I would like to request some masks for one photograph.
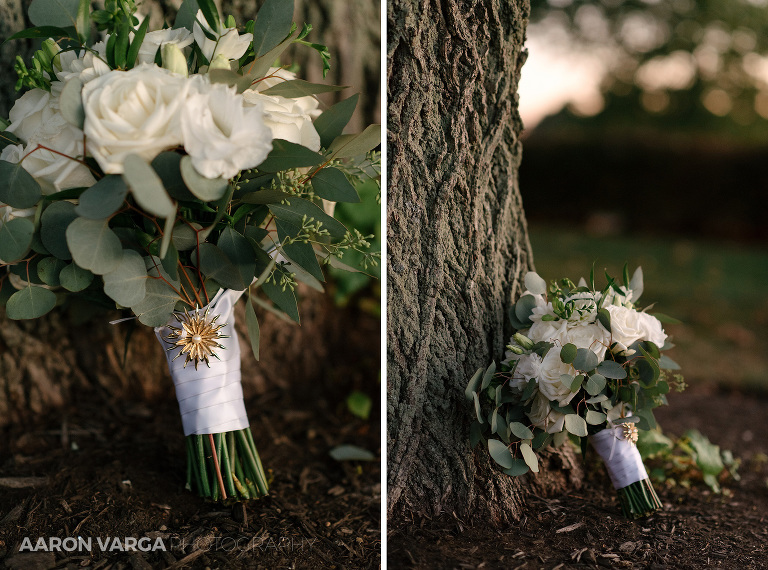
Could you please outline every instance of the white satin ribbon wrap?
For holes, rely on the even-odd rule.
[[[591,443],[603,460],[615,489],[621,489],[630,485],[648,478],[647,472],[637,449],[633,443],[625,438],[621,426],[607,428],[590,437]]]
[[[176,390],[185,436],[196,434],[220,433],[248,428],[249,424],[243,399],[240,368],[241,364],[239,343],[234,324],[234,305],[244,291],[221,290],[207,306],[197,310],[201,315],[209,308],[209,318],[219,315],[217,324],[227,323],[219,333],[228,337],[218,341],[227,348],[215,350],[220,359],[209,358],[210,368],[201,362],[196,370],[192,361],[184,367],[186,355],[173,360],[182,348],[166,351],[167,361]],[[155,334],[165,350],[171,346],[164,338],[173,331],[166,326],[154,328]]]

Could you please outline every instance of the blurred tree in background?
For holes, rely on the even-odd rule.
[[[599,122],[625,125],[649,124],[668,128],[721,131],[768,140],[768,130],[762,120],[768,117],[768,2],[764,0],[532,0],[532,31],[545,30],[549,36],[567,37],[572,43],[601,52],[606,72],[600,89],[605,99]]]

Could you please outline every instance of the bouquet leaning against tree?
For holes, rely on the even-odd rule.
[[[379,176],[380,126],[372,125],[360,134],[341,134],[357,105],[357,94],[322,111],[315,94],[342,90],[340,86],[308,83],[275,62],[294,44],[318,50],[326,73],[330,57],[326,47],[306,40],[312,26],[293,24],[293,0],[266,0],[256,19],[239,28],[231,15],[223,21],[213,0],[184,0],[172,28],[149,31],[149,18],[139,19],[134,0],[106,0],[104,8],[92,11],[90,0],[33,0],[28,13],[35,26],[8,39],[43,39],[30,64],[17,57],[18,90],[25,90],[0,128],[0,300],[9,319],[38,319],[71,296],[110,308],[129,309],[140,323],[153,328],[167,356],[187,438],[187,487],[212,500],[242,500],[267,495],[268,483],[243,404],[239,346],[234,326],[234,305],[243,296],[251,349],[259,357],[259,325],[253,304],[298,322],[297,279],[322,291],[323,265],[354,271],[339,259],[351,249],[363,253],[363,268],[376,263],[379,254],[369,252],[368,237],[333,218],[335,202],[360,202],[355,183]],[[101,42],[92,39],[92,26],[102,32]]]
[[[515,332],[498,373],[494,362],[484,371],[479,369],[467,386],[466,397],[474,402],[476,418],[471,427],[472,447],[486,438],[489,453],[508,475],[516,476],[538,471],[537,451],[549,445],[560,446],[569,438],[578,443],[585,454],[589,440],[605,463],[625,516],[632,518],[650,515],[662,506],[652,486],[636,446],[638,430],[648,430],[656,426],[652,408],[667,403],[666,395],[672,387],[682,390],[685,383],[679,374],[670,374],[680,367],[662,352],[672,347],[660,321],[675,321],[661,314],[638,309],[637,302],[643,291],[643,274],[639,267],[630,279],[625,265],[623,284],[618,283],[606,273],[607,285],[601,290],[596,289],[593,270],[588,284],[583,278],[577,286],[567,278],[547,284],[537,273],[529,272],[525,277],[526,291],[508,312]]]

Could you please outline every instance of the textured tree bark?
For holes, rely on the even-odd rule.
[[[571,452],[549,454],[544,472],[521,483],[491,466],[487,452],[472,453],[469,447],[470,409],[462,393],[472,372],[501,357],[510,332],[505,310],[520,292],[521,279],[534,265],[517,181],[522,149],[519,137],[522,127],[517,107],[517,86],[527,53],[523,47],[529,11],[527,0],[392,0],[388,7],[388,210],[388,315],[388,511],[394,519],[436,515],[442,511],[503,524],[519,516],[524,486],[543,492],[564,488],[580,478]]]
[[[174,396],[162,351],[151,330],[139,325],[131,334],[127,355],[125,350],[129,324],[110,326],[107,321],[121,317],[116,313],[101,313],[91,319],[93,308],[81,305],[65,310],[57,309],[40,319],[30,322],[9,321],[0,308],[0,426],[31,420],[38,415],[74,404],[83,391],[100,390],[106,398],[132,397],[149,400]],[[238,308],[238,322],[243,358],[243,380],[246,396],[264,392],[268,387],[288,389],[296,377],[317,382],[325,381],[330,347],[342,344],[345,333],[337,309],[329,298],[307,289],[301,289],[301,327],[290,324],[262,311],[258,312],[261,328],[261,361],[257,364],[249,349],[242,304]],[[378,120],[380,45],[378,1],[296,0],[295,21],[313,23],[315,27],[309,39],[328,44],[334,57],[333,68],[326,81],[349,85],[366,94],[368,104],[363,106],[358,125]],[[13,62],[17,54],[28,60],[32,50],[32,42],[24,40],[0,46],[0,116],[6,117],[16,98]],[[31,0],[0,0],[0,41],[31,24],[25,16]],[[152,27],[159,28],[164,20],[172,22],[181,0],[144,1],[139,9],[152,17]],[[230,0],[223,2],[223,13],[235,15],[239,23],[253,17],[260,2]],[[313,50],[304,49],[302,69],[321,70],[320,58]],[[322,75],[307,78],[320,80]]]

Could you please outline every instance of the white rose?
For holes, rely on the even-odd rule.
[[[223,84],[206,85],[198,92],[190,93],[184,105],[181,122],[184,146],[196,170],[202,175],[209,178],[223,177],[229,179],[242,170],[256,167],[264,160],[272,148],[272,133],[265,124],[261,105],[244,107],[242,96],[237,96],[234,89]]]
[[[633,305],[631,301],[634,294],[633,290],[622,286],[618,289],[622,292],[620,293],[613,288],[610,288],[605,297],[605,305],[611,305],[620,306],[628,308],[632,308]]]
[[[24,157],[22,164],[24,169],[32,175],[40,185],[44,195],[75,187],[88,187],[94,184],[95,180],[90,171],[81,161],[84,155],[84,141],[83,132],[66,121],[58,112],[51,109],[50,105],[53,98],[47,97],[48,106],[29,115],[18,123],[19,130],[30,136],[26,145],[8,145],[0,154],[0,160],[18,164]]]
[[[165,44],[169,44],[176,45],[180,50],[192,44],[194,40],[193,34],[183,27],[178,29],[169,29],[153,31],[147,33],[140,47],[137,59],[139,63],[154,63],[158,49]]]
[[[236,28],[224,28],[220,31],[214,31],[209,27],[201,10],[198,10],[193,28],[194,39],[205,57],[210,62],[217,56],[221,55],[230,60],[242,58],[254,39],[252,33],[239,34]],[[218,38],[215,41],[207,38],[201,26],[202,25],[207,32]]]
[[[560,406],[564,406],[568,404],[576,394],[560,382],[560,377],[565,374],[575,376],[576,372],[574,368],[569,364],[563,363],[560,357],[560,352],[556,347],[549,350],[542,362],[538,377],[538,384],[540,392],[549,400],[558,402]]]
[[[599,323],[590,324],[582,323],[576,324],[569,324],[565,333],[561,339],[563,343],[572,343],[578,348],[584,348],[592,350],[597,356],[599,361],[604,360],[607,349],[610,343],[610,335]]]
[[[552,321],[546,321],[538,319],[534,323],[530,328],[526,336],[535,342],[543,341],[550,342],[562,341],[566,331],[568,322],[564,320],[560,319]]]
[[[254,89],[259,92],[264,91],[278,84],[283,82],[297,79],[296,74],[283,68],[275,67],[271,67],[264,78],[260,80],[254,85]],[[303,112],[311,116],[313,119],[318,117],[321,113],[319,106],[319,102],[314,96],[306,96],[293,99]]]
[[[28,142],[40,134],[46,124],[56,112],[52,104],[54,99],[49,92],[42,89],[32,89],[20,97],[14,104],[9,113],[9,119],[11,123],[5,130],[14,134],[24,142]]]
[[[149,161],[163,151],[179,146],[183,141],[180,123],[181,110],[191,83],[185,78],[151,64],[142,64],[127,72],[113,71],[86,84],[82,93],[85,116],[84,130],[87,137],[88,149],[106,174],[120,174],[124,171],[123,163],[127,155],[134,153]]]
[[[653,316],[633,309],[615,305],[606,306],[611,318],[612,342],[618,342],[628,347],[638,340],[651,341],[659,347],[663,346],[667,337],[660,322]]]
[[[312,122],[312,118],[299,103],[297,99],[291,99],[280,96],[272,96],[264,95],[253,90],[248,90],[243,93],[243,98],[247,106],[261,105],[264,113],[264,121],[275,139],[281,139],[301,145],[317,152],[321,145],[319,136]]]
[[[555,315],[552,303],[544,300],[543,296],[539,295],[532,295],[536,301],[536,306],[534,307],[530,316],[530,320],[535,323],[541,321],[543,316],[548,315],[554,317]]]
[[[531,410],[527,415],[534,426],[551,434],[561,432],[564,426],[564,421],[565,415],[550,408],[550,401],[539,391],[533,400]]]

